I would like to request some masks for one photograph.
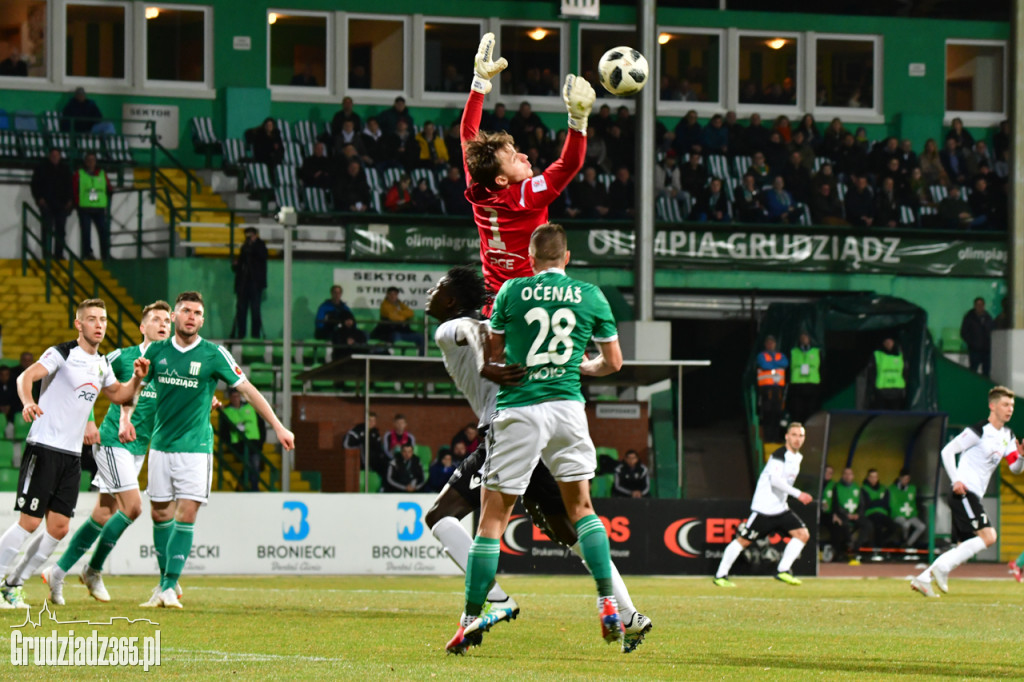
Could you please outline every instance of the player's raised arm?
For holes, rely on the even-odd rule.
[[[146,358],[139,358],[135,360],[132,378],[127,382],[122,383],[113,381],[102,389],[104,394],[112,401],[120,405],[134,402],[137,395],[141,389],[142,380],[147,376],[151,365]],[[112,372],[109,376],[113,378]]]
[[[468,141],[476,138],[478,133],[482,114],[484,97],[492,88],[491,79],[507,67],[507,60],[501,58],[496,61],[492,58],[495,38],[493,33],[488,32],[482,37],[474,61],[474,75],[471,86],[471,90],[462,116],[460,128],[460,135],[463,145]],[[464,165],[467,186],[471,184],[471,180],[468,167]]]

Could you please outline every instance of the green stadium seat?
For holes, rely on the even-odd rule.
[[[13,467],[13,456],[14,452],[13,443],[6,440],[0,440],[0,468],[9,468]]]
[[[326,353],[326,342],[313,338],[308,338],[302,340],[303,346],[302,354],[304,366],[310,367],[324,362]]]
[[[965,352],[965,345],[961,337],[959,328],[953,327],[942,328],[940,346],[943,353],[961,353]]]
[[[417,444],[414,449],[416,455],[420,460],[424,470],[425,475],[426,474],[433,458],[433,453],[431,448],[426,445],[421,445]]]
[[[605,498],[610,497],[613,481],[613,477],[609,474],[597,476],[591,481],[591,498]]]
[[[0,469],[0,491],[5,492],[17,491],[18,478],[19,474],[18,470],[10,468]]]
[[[274,388],[275,382],[275,374],[273,365],[262,363],[252,363],[248,375],[249,381],[257,388],[263,390],[269,390]]]
[[[25,421],[21,413],[16,413],[14,419],[14,440],[21,441],[25,440],[30,430],[30,424]]]
[[[251,338],[242,339],[241,360],[242,364],[260,363],[265,362],[265,344],[261,339]]]
[[[311,382],[311,387],[314,392],[323,391],[333,391],[337,389],[333,381],[325,380],[315,380]]]
[[[616,448],[603,446],[595,448],[597,456],[606,455],[616,460],[620,459],[619,458],[619,454]]]
[[[271,362],[276,366],[283,366],[284,350],[283,342],[275,341],[271,343]]]
[[[382,485],[382,481],[380,476],[375,472],[362,470],[360,478],[360,492],[366,491],[366,477],[369,476],[369,492],[374,493],[379,492]]]
[[[5,440],[5,433],[8,422],[8,417],[4,414],[0,413],[0,440]]]

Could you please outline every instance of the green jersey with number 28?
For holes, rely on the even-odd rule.
[[[505,337],[506,363],[523,365],[527,372],[520,386],[502,386],[498,391],[497,410],[557,400],[571,400],[584,402],[580,384],[580,366],[586,346],[591,338],[598,342],[609,342],[617,339],[617,329],[608,301],[597,286],[570,278],[562,270],[552,268],[532,277],[509,280],[504,283],[496,297],[490,322],[491,329]]]

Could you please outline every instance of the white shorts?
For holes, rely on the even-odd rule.
[[[100,493],[111,494],[139,488],[138,477],[145,460],[145,455],[134,455],[124,448],[97,445],[94,449],[94,457],[98,471],[92,482],[99,487]]]
[[[538,461],[542,459],[557,481],[569,482],[593,479],[597,466],[595,448],[589,434],[588,424],[583,402],[562,400],[500,410],[493,419],[488,436],[488,451],[483,468],[483,483],[488,489],[519,496],[525,492]]]
[[[212,454],[204,453],[169,453],[150,449],[149,455],[148,484],[146,493],[153,502],[168,502],[180,499],[196,500],[204,505],[208,502],[212,480]]]

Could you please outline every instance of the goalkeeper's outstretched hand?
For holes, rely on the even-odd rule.
[[[566,79],[563,91],[563,99],[566,105],[568,113],[568,124],[570,128],[581,133],[586,133],[588,118],[590,114],[596,97],[596,93],[588,81],[580,76],[569,74]]]
[[[488,94],[492,87],[490,80],[508,66],[507,60],[500,57],[497,61],[493,60],[493,50],[495,42],[495,37],[493,33],[489,32],[482,37],[474,61],[474,76],[471,89],[482,94]]]

